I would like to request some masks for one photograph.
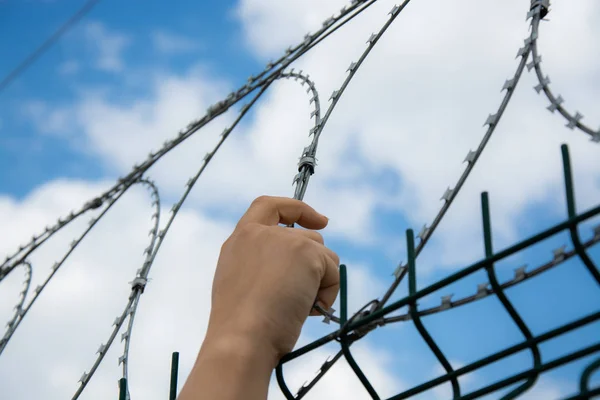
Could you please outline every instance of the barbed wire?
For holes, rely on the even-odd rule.
[[[8,340],[11,335],[15,325],[18,319],[22,317],[24,312],[23,307],[27,295],[29,291],[31,285],[32,275],[32,270],[31,263],[27,261],[24,261],[18,266],[23,265],[25,268],[25,281],[23,282],[24,288],[19,294],[20,299],[13,309],[15,311],[12,317],[6,325],[6,330],[4,335],[2,339],[0,339],[0,351],[2,350],[4,345]]]
[[[544,75],[541,68],[541,64],[542,58],[538,51],[537,40],[539,33],[539,28],[540,18],[535,18],[534,14],[530,12],[527,17],[532,19],[531,27],[532,33],[531,51],[533,60],[527,66],[528,70],[535,69],[535,71],[539,84],[534,88],[538,94],[543,91],[551,104],[546,108],[553,113],[557,111],[568,121],[566,126],[570,129],[576,128],[591,136],[592,142],[600,143],[600,128],[596,132],[581,122],[583,115],[576,111],[574,115],[570,113],[562,106],[564,99],[559,95],[555,97],[549,86],[550,82],[550,78]]]
[[[495,294],[495,289],[490,287],[490,282],[485,282],[477,285],[476,293],[454,301],[451,300],[453,295],[446,295],[441,297],[441,305],[432,307],[416,312],[413,314],[407,311],[399,315],[388,317],[383,317],[379,319],[370,327],[361,331],[357,331],[353,339],[359,339],[372,330],[377,326],[381,327],[393,323],[409,321],[413,319],[413,315],[420,317],[432,315],[447,310],[469,304]],[[528,272],[526,270],[527,265],[519,267],[514,270],[514,278],[499,285],[500,290],[504,290],[514,286],[562,264],[578,254],[575,250],[566,251],[566,246],[561,246],[553,251],[553,259],[550,261],[535,268]],[[305,395],[343,355],[342,349],[332,357],[331,356],[324,362],[316,373],[311,381],[305,381],[300,388],[294,398],[299,399]],[[595,235],[583,244],[585,249],[590,248],[600,242],[600,224],[593,229]],[[368,315],[364,307],[354,314],[354,318],[363,317]],[[365,305],[367,307],[379,302],[379,300],[373,300]]]
[[[115,338],[118,334],[125,320],[128,319],[127,327],[121,336],[121,342],[125,341],[123,354],[118,358],[118,364],[123,365],[122,370],[122,376],[128,380],[129,347],[133,328],[133,324],[140,297],[148,280],[148,276],[152,263],[151,261],[159,232],[160,216],[160,198],[158,190],[154,182],[147,179],[140,179],[133,184],[143,184],[150,190],[150,194],[155,210],[150,219],[154,221],[153,226],[149,232],[150,240],[149,246],[144,250],[145,258],[142,268],[138,269],[136,276],[130,284],[132,285],[132,290],[126,307],[122,314],[117,316],[113,324],[114,328],[109,337],[106,344],[101,343],[96,353],[98,355],[91,368],[89,373],[85,370],[79,381],[80,385],[72,399],[77,399],[83,391],[91,378],[102,361],[106,353],[110,348]],[[127,390],[127,398],[129,398],[129,393]]]
[[[566,245],[553,250],[553,259],[536,267],[528,272],[525,265],[514,269],[514,277],[498,286],[503,290],[507,289],[541,274],[564,263],[577,255],[576,249],[566,251]],[[418,312],[418,316],[425,316],[430,315],[453,308],[469,304],[495,294],[495,290],[489,287],[489,282],[477,284],[477,286],[475,294],[452,301],[453,294],[442,296],[440,305],[422,310]],[[583,244],[584,249],[589,249],[600,242],[600,224],[593,229],[595,235]],[[401,315],[382,319],[384,324],[395,322],[407,321],[412,318],[408,312]]]
[[[222,100],[208,107],[204,116],[191,122],[157,151],[151,151],[142,163],[134,165],[130,173],[120,178],[114,186],[45,230],[4,260],[0,267],[0,281],[22,264],[26,272],[25,285],[4,336],[0,341],[0,356],[23,319],[54,275],[94,226],[132,186],[141,184],[148,188],[154,209],[149,245],[144,251],[144,263],[130,283],[132,287],[126,306],[116,318],[106,343],[101,343],[89,372],[85,371],[79,381],[80,385],[72,398],[77,399],[84,390],[119,333],[124,347],[117,364],[122,365],[122,392],[127,400],[132,397],[126,385],[129,372],[129,352],[137,309],[156,256],[174,220],[200,176],[234,129],[272,84],[279,79],[297,80],[310,96],[309,103],[315,105],[310,114],[315,123],[309,131],[310,144],[303,149],[293,181],[295,199],[302,200],[317,164],[316,156],[319,139],[340,98],[378,41],[410,2],[409,0],[393,6],[379,31],[371,34],[360,57],[349,65],[346,77],[339,89],[334,90],[327,100],[331,102],[323,115],[316,83],[304,71],[286,70],[292,63],[375,3],[378,0],[352,0],[349,5],[324,21],[320,30],[306,35],[301,43],[289,47],[279,59],[269,62],[259,74],[250,76],[245,84]],[[401,399],[447,381],[451,382],[455,398],[467,399],[488,393],[481,391],[462,396],[457,377],[492,361],[487,360],[454,370],[422,324],[420,318],[471,303],[491,295],[498,297],[525,338],[525,342],[505,351],[507,355],[528,348],[534,353],[534,367],[521,378],[509,378],[526,381],[509,395],[515,397],[535,384],[538,374],[566,360],[541,364],[537,344],[600,318],[598,313],[537,337],[533,336],[504,294],[504,290],[541,274],[576,256],[580,258],[600,285],[597,269],[585,252],[600,241],[600,226],[596,227],[592,238],[582,243],[576,231],[576,224],[600,212],[598,208],[578,216],[574,213],[574,203],[569,201],[569,222],[558,226],[570,230],[574,248],[566,252],[565,246],[556,249],[552,260],[527,272],[525,265],[517,268],[513,279],[500,284],[495,275],[493,262],[517,250],[513,248],[494,254],[491,249],[491,236],[486,238],[486,260],[456,274],[417,293],[414,272],[415,262],[460,191],[488,143],[509,103],[525,68],[535,71],[540,84],[534,88],[539,93],[544,92],[551,104],[548,108],[551,112],[558,111],[567,121],[567,127],[589,134],[593,142],[600,142],[600,131],[595,132],[581,122],[582,116],[578,111],[573,115],[564,109],[562,97],[553,95],[549,87],[549,78],[543,76],[537,45],[540,23],[549,11],[549,0],[532,0],[526,20],[531,19],[531,32],[517,53],[519,63],[512,77],[506,80],[502,88],[506,92],[497,110],[488,116],[484,124],[488,128],[475,151],[470,149],[464,161],[467,165],[455,185],[446,189],[441,199],[444,203],[429,226],[425,224],[416,236],[420,242],[414,247],[414,235],[406,238],[410,256],[407,263],[399,263],[393,274],[395,280],[381,298],[370,301],[351,317],[347,319],[345,276],[345,267],[340,269],[343,279],[340,316],[334,315],[335,309],[325,310],[315,303],[313,307],[323,315],[325,323],[336,322],[340,327],[324,337],[285,356],[277,369],[277,380],[287,399],[301,399],[343,355],[374,400],[379,398],[351,355],[350,346],[378,327],[411,320],[445,370],[447,375],[393,397]],[[165,155],[249,95],[249,101],[243,105],[234,121],[220,134],[218,142],[204,157],[198,170],[187,182],[182,195],[171,208],[164,227],[160,229],[161,204],[159,190],[147,174],[148,170]],[[63,257],[52,266],[52,272],[34,291],[34,295],[26,305],[33,269],[27,258],[55,234],[81,216],[95,210],[100,210],[98,216],[91,219],[86,230],[74,241]],[[294,397],[283,380],[282,365],[334,339],[341,344],[342,350],[327,359],[312,380],[304,383]],[[452,295],[443,295],[440,305],[418,311],[416,300],[481,268],[487,269],[489,281],[478,285],[475,294],[452,301]],[[409,297],[386,306],[392,295],[407,274],[409,278]],[[582,393],[595,393],[589,386],[589,378],[600,360],[595,360],[581,374],[580,387]],[[386,316],[402,307],[408,307],[403,314]],[[537,242],[550,235],[547,231],[534,237]],[[591,345],[583,353],[592,354],[599,349]],[[534,60],[527,64],[530,54]]]
[[[5,260],[0,266],[0,280],[7,276],[24,258],[40,246],[55,233],[80,215],[91,209],[100,207],[103,201],[110,199],[140,177],[156,162],[174,148],[179,145],[211,121],[222,114],[257,89],[261,88],[258,95],[248,103],[242,106],[240,116],[230,128],[224,130],[221,135],[221,139],[214,150],[206,155],[213,154],[205,162],[209,161],[235,126],[270,85],[283,71],[286,67],[323,39],[334,32],[378,0],[372,0],[364,2],[353,0],[350,7],[345,7],[340,10],[339,15],[330,17],[320,30],[313,34],[307,34],[303,42],[295,46],[290,46],[279,60],[269,62],[264,70],[256,76],[251,75],[246,84],[236,91],[229,94],[226,99],[209,106],[204,116],[197,120],[190,122],[185,129],[180,130],[175,138],[165,141],[161,149],[155,152],[151,151],[148,155],[147,159],[140,164],[135,164],[129,174],[124,177],[119,178],[117,184],[112,187],[100,196],[87,203],[77,212],[72,212],[63,220],[59,218],[57,224],[51,227],[47,227],[43,233],[37,236],[33,236],[31,242],[21,246],[14,254],[6,256]],[[282,66],[278,69],[274,69],[278,65]]]
[[[25,307],[21,306],[19,316],[14,323],[9,326],[4,337],[0,343],[0,356],[16,330],[44,289],[69,256],[100,219],[116,202],[124,192],[120,192],[114,199],[107,195],[106,199],[110,200],[108,204],[98,217],[90,220],[89,225],[82,235],[71,242],[69,249],[60,260],[54,263],[51,268],[51,272],[42,283],[34,289],[34,295]],[[25,262],[25,258],[39,247],[53,235],[82,215],[88,210],[101,207],[103,201],[96,199],[88,203],[79,211],[70,213],[65,220],[59,219],[56,225],[46,228],[43,234],[38,237],[34,236],[30,242],[24,246],[20,246],[18,251],[11,256],[7,257],[5,264],[16,258],[18,260],[13,264],[0,268],[0,281],[5,278],[8,274],[18,266]]]
[[[417,236],[421,240],[416,248],[416,252],[415,256],[418,257],[421,252],[450,207],[452,203],[459,193],[485,148],[496,128],[510,101],[518,83],[527,64],[527,60],[531,51],[531,43],[537,39],[537,32],[532,31],[531,35],[524,40],[524,46],[519,49],[516,57],[521,59],[519,64],[512,78],[507,79],[502,86],[502,90],[506,92],[497,111],[493,114],[489,114],[484,124],[488,128],[475,151],[469,150],[463,162],[468,163],[453,189],[449,185],[440,199],[445,201],[435,217],[430,226],[424,225]],[[400,262],[393,274],[396,278],[381,300],[376,309],[381,309],[390,298],[407,273],[407,265]],[[535,13],[528,13],[539,18],[541,11]],[[538,7],[536,7],[531,10],[542,10]]]

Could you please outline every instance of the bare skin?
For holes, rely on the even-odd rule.
[[[207,333],[194,366],[179,396],[179,400],[267,400],[269,379],[281,357],[292,350],[298,339],[303,325],[309,315],[320,315],[311,308],[316,297],[324,309],[329,309],[336,299],[339,288],[339,258],[336,253],[326,247],[321,234],[315,231],[325,228],[329,220],[303,202],[289,198],[261,196],[255,200],[238,223],[233,233],[222,246],[212,287],[212,305]],[[291,229],[277,225],[295,223],[307,229]]]

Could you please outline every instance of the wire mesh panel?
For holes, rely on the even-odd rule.
[[[600,241],[600,226],[596,227],[591,237],[580,237],[579,226],[600,214],[600,205],[584,211],[576,211],[575,192],[568,147],[562,146],[564,192],[567,208],[564,221],[499,251],[494,250],[490,209],[493,202],[487,192],[481,195],[482,245],[486,257],[420,289],[417,283],[417,260],[448,211],[480,158],[505,111],[525,70],[534,72],[539,82],[535,88],[537,93],[544,94],[550,103],[547,109],[564,117],[566,127],[589,137],[592,142],[600,143],[600,133],[584,123],[582,114],[568,110],[562,97],[551,90],[549,77],[544,75],[538,44],[540,25],[550,10],[549,0],[532,0],[525,11],[531,29],[517,53],[518,67],[502,86],[503,96],[500,106],[484,120],[485,133],[476,149],[468,151],[464,160],[466,166],[455,184],[442,194],[443,204],[429,225],[424,225],[417,235],[410,229],[406,231],[407,262],[398,264],[391,285],[380,297],[367,303],[356,313],[349,315],[347,274],[352,271],[341,264],[340,310],[325,310],[315,303],[313,307],[324,316],[323,322],[335,327],[332,332],[284,356],[275,371],[279,386],[286,399],[300,399],[307,395],[339,360],[344,358],[371,398],[382,398],[368,378],[351,350],[352,345],[386,325],[404,323],[413,325],[422,341],[445,372],[442,376],[404,390],[388,399],[410,398],[442,385],[450,384],[453,399],[474,399],[489,395],[510,399],[516,398],[534,387],[542,374],[586,357],[593,357],[579,375],[579,390],[568,399],[589,399],[600,395],[600,387],[593,387],[591,377],[600,367],[600,341],[553,359],[546,359],[540,350],[542,344],[597,322],[600,318],[600,310],[542,333],[534,333],[526,319],[506,294],[507,289],[521,285],[570,260],[576,259],[585,267],[588,278],[600,291],[600,271],[589,250]],[[115,318],[110,336],[99,347],[89,368],[82,375],[72,399],[80,397],[117,337],[124,345],[118,360],[123,372],[119,384],[119,399],[133,398],[128,389],[129,352],[136,313],[154,261],[175,218],[205,169],[226,140],[272,84],[281,79],[296,81],[306,88],[314,122],[309,132],[310,142],[302,151],[294,179],[294,199],[303,200],[311,177],[317,169],[317,149],[320,137],[342,95],[380,39],[409,4],[409,0],[392,7],[380,29],[366,38],[366,47],[360,57],[348,66],[343,84],[326,98],[320,97],[316,84],[308,74],[288,67],[318,44],[374,4],[378,0],[354,0],[325,21],[318,31],[305,36],[303,42],[288,48],[283,56],[268,63],[263,71],[250,77],[246,84],[209,108],[203,117],[190,123],[157,151],[153,152],[108,190],[38,234],[7,257],[0,266],[0,281],[16,270],[25,270],[24,286],[0,343],[0,356],[8,345],[31,308],[66,260],[116,202],[133,187],[140,185],[147,188],[154,210],[143,262],[130,283],[131,292],[120,314]],[[518,343],[459,367],[455,366],[423,322],[427,317],[476,303],[485,298],[496,298],[523,339]],[[236,118],[222,133],[216,146],[204,156],[200,168],[188,181],[182,194],[167,216],[161,215],[161,197],[157,186],[147,174],[148,170],[164,156],[242,100],[246,101]],[[42,284],[34,288],[29,300],[32,272],[35,267],[29,260],[33,252],[74,221],[97,211],[81,235],[73,240],[68,251],[55,264]],[[530,268],[518,267],[510,280],[499,279],[497,263],[564,232],[568,233],[572,246],[556,249],[552,260]],[[284,368],[287,363],[332,342],[338,342],[341,349],[322,365],[315,377],[293,392],[286,382]],[[519,353],[527,352],[531,359],[527,369],[470,391],[461,386],[460,378]],[[484,272],[488,280],[478,286],[476,293],[456,299],[449,295],[443,297],[438,306],[420,307],[419,300],[479,272]],[[169,398],[176,398],[179,354],[173,353]],[[408,295],[397,300],[391,299],[407,277]]]
[[[364,337],[368,332],[390,323],[401,321],[412,321],[424,341],[446,371],[445,375],[400,393],[389,399],[402,399],[410,397],[450,381],[454,399],[473,399],[489,394],[515,383],[522,384],[502,396],[503,400],[515,398],[534,386],[540,374],[587,356],[595,354],[600,350],[600,342],[585,347],[559,358],[543,362],[540,353],[539,344],[597,321],[600,317],[600,311],[591,314],[539,335],[533,335],[523,319],[504,293],[505,289],[531,278],[543,268],[549,268],[545,265],[528,272],[523,269],[517,270],[513,280],[501,284],[497,279],[494,264],[501,260],[564,231],[569,231],[574,249],[568,253],[569,257],[578,257],[586,267],[592,280],[600,287],[600,271],[588,255],[587,249],[600,239],[600,230],[596,229],[594,237],[585,242],[581,240],[577,228],[580,223],[599,214],[600,205],[578,215],[575,209],[575,201],[568,148],[563,144],[562,149],[565,189],[568,208],[565,221],[497,253],[493,252],[490,215],[489,194],[485,192],[480,196],[486,258],[475,263],[421,290],[417,290],[416,273],[416,249],[414,241],[414,231],[406,230],[406,244],[408,252],[408,263],[405,268],[408,276],[408,296],[381,308],[374,307],[370,310],[361,310],[348,319],[347,300],[348,295],[345,265],[340,266],[341,290],[340,328],[334,332],[286,355],[277,368],[277,379],[287,399],[302,398],[343,354],[346,360],[373,399],[381,399],[351,354],[350,345]],[[518,344],[495,353],[455,370],[422,323],[422,317],[470,303],[491,295],[496,296],[521,332],[524,340]],[[296,395],[292,395],[285,382],[283,371],[284,364],[334,340],[340,342],[341,350],[333,359],[325,363],[314,380],[302,387]],[[527,370],[486,386],[469,394],[462,391],[457,378],[526,349],[531,352],[532,366]],[[436,308],[420,311],[417,305],[418,300],[480,270],[485,270],[489,279],[489,289],[487,283],[479,287],[475,296],[453,302],[446,298],[442,298],[442,305]],[[582,371],[580,378],[580,392],[568,399],[587,398],[600,394],[600,387],[590,388],[589,383],[592,372],[599,368],[599,362],[597,358]],[[567,259],[567,253],[560,248],[551,266],[556,266]],[[389,318],[385,316],[407,305],[410,312],[399,317]]]

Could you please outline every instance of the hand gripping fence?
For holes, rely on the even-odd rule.
[[[415,246],[415,235],[411,229],[406,231],[408,262],[397,266],[392,284],[382,297],[369,302],[349,318],[347,308],[348,290],[346,265],[340,265],[340,316],[334,315],[335,309],[324,310],[315,303],[314,307],[325,317],[323,322],[337,324],[335,331],[284,356],[275,370],[277,381],[286,399],[302,399],[340,358],[344,357],[372,399],[381,398],[360,368],[350,349],[351,345],[379,327],[393,323],[412,321],[421,337],[445,371],[444,375],[399,393],[387,400],[406,399],[449,381],[453,399],[474,399],[519,384],[501,399],[514,399],[533,387],[541,374],[587,356],[595,356],[580,374],[579,392],[567,399],[589,399],[600,394],[600,387],[590,387],[591,376],[600,369],[600,341],[550,361],[542,359],[538,345],[600,320],[600,310],[538,335],[533,335],[526,322],[505,295],[505,290],[542,274],[572,258],[579,258],[592,278],[600,287],[600,271],[587,252],[600,241],[600,226],[595,227],[593,237],[583,240],[578,231],[579,224],[600,214],[600,205],[581,213],[577,213],[568,147],[562,146],[563,169],[567,204],[567,219],[548,229],[498,252],[493,251],[488,193],[482,193],[481,198],[485,258],[418,291],[416,279],[416,263],[419,255],[450,207],[482,153],[508,105],[524,70],[535,71],[539,83],[534,89],[546,96],[550,103],[547,109],[563,116],[569,129],[577,130],[589,136],[592,142],[600,143],[600,130],[594,131],[582,122],[581,112],[570,113],[563,105],[564,99],[550,90],[550,78],[543,74],[537,40],[540,34],[539,25],[549,11],[549,0],[531,0],[527,16],[532,30],[517,54],[519,61],[516,71],[503,85],[504,96],[498,109],[487,117],[484,126],[486,131],[478,147],[469,151],[464,160],[467,164],[456,184],[442,195],[443,205],[430,225],[425,225],[416,236],[420,241]],[[292,63],[379,0],[353,0],[325,22],[317,32],[305,36],[302,42],[287,49],[282,57],[268,63],[261,73],[249,77],[247,83],[221,101],[209,107],[205,115],[187,126],[155,152],[150,152],[146,160],[133,166],[132,171],[108,190],[32,238],[30,242],[21,246],[0,265],[0,281],[20,267],[25,271],[24,287],[0,343],[0,356],[26,315],[55,274],[94,226],[133,185],[144,185],[149,191],[154,209],[148,247],[144,251],[145,259],[131,283],[131,293],[122,312],[114,319],[112,332],[105,343],[100,344],[91,367],[82,374],[72,399],[78,399],[119,334],[124,349],[117,363],[122,366],[122,377],[119,381],[119,400],[131,399],[127,384],[130,346],[136,312],[155,258],[173,221],[202,172],[234,129],[276,79],[293,79],[306,87],[314,108],[309,117],[316,119],[309,133],[312,142],[303,149],[293,183],[295,187],[294,198],[302,200],[316,165],[316,152],[320,136],[344,91],[380,38],[411,1],[407,0],[391,9],[381,29],[368,38],[365,51],[358,60],[349,65],[344,83],[327,98],[331,102],[323,115],[317,86],[304,71],[286,70]],[[524,341],[459,368],[454,369],[422,322],[424,317],[475,302],[489,296],[496,296],[522,335]],[[232,124],[223,131],[215,148],[205,155],[198,171],[189,180],[179,201],[172,206],[164,226],[160,229],[161,209],[159,190],[145,172],[167,153],[246,97],[250,98]],[[34,267],[27,258],[59,231],[76,219],[95,212],[99,213],[90,219],[87,229],[71,243],[69,250],[54,264],[48,277],[29,294]],[[496,276],[495,263],[564,231],[568,231],[573,245],[572,250],[563,246],[555,250],[552,259],[529,270],[524,266],[517,268],[511,280],[500,282]],[[524,350],[531,354],[531,368],[513,375],[466,394],[458,382],[460,377]],[[314,378],[303,384],[294,396],[286,384],[283,372],[284,364],[335,340],[340,343],[341,350],[324,362]],[[418,300],[481,270],[487,272],[488,282],[479,284],[475,294],[454,300],[451,295],[442,297],[440,306],[418,309]],[[175,352],[172,359],[169,399],[175,400],[177,394],[179,353]],[[408,274],[408,296],[389,304],[392,295]],[[403,314],[387,315],[403,307],[408,310]]]

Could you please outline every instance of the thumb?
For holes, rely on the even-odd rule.
[[[317,230],[326,227],[328,223],[328,218],[319,213],[307,204],[299,200],[282,197],[261,196],[255,199],[247,211],[238,223],[238,227],[248,223],[256,223],[273,226],[279,224],[284,224],[288,225],[296,223],[305,228]]]

